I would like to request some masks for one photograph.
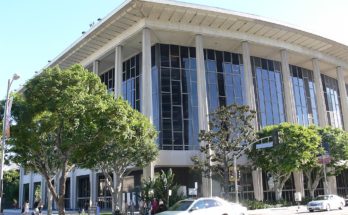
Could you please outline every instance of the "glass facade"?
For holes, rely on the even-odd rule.
[[[329,125],[330,125],[337,128],[343,128],[342,121],[341,109],[340,104],[340,95],[338,87],[338,81],[335,79],[325,75],[321,74],[322,81],[326,108],[328,121]]]
[[[208,49],[204,50],[205,58],[206,74],[207,94],[208,98],[209,112],[216,110],[220,106],[224,106],[232,104],[243,104],[243,100],[244,96],[243,94],[244,84],[244,71],[242,59],[242,55],[228,52],[217,51]]]
[[[111,69],[101,75],[100,76],[101,82],[105,84],[107,88],[108,92],[113,92],[114,90],[114,76],[115,70],[113,69],[115,68]]]
[[[123,98],[128,101],[131,106],[135,109],[139,111],[140,111],[140,77],[141,73],[140,58],[140,54],[138,54],[123,62],[122,91]]]
[[[159,92],[153,92],[154,100],[153,98],[154,119],[156,119],[155,113],[158,112],[158,124],[160,132],[159,145],[160,149],[167,150],[183,150],[198,149],[198,112],[197,91],[196,68],[195,49],[191,47],[183,47],[175,45],[157,44],[152,50],[153,54],[152,59],[153,90]]]
[[[297,121],[298,124],[306,126],[312,124],[318,125],[318,118],[316,101],[315,88],[314,80],[312,71],[299,67],[290,64],[290,72],[292,81],[296,111]]]
[[[259,127],[261,128],[269,125],[278,124],[285,121],[285,117],[284,108],[282,79],[281,66],[280,62],[264,59],[256,57],[251,57],[252,70],[253,76],[254,86],[256,98],[257,110]]]

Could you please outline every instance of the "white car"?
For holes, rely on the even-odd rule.
[[[212,197],[210,198],[186,199],[178,202],[171,207],[166,211],[157,214],[159,215],[247,215],[247,209],[239,204],[233,203],[228,202],[218,197]]]
[[[345,200],[342,198],[336,195],[331,194],[329,195],[319,195],[315,200],[311,201],[307,204],[307,209],[311,212],[313,212],[315,210],[325,210],[329,211],[332,209],[343,209],[343,208],[345,205]]]

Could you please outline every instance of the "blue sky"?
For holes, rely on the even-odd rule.
[[[49,60],[53,59],[77,39],[81,37],[81,32],[89,29],[89,24],[96,21],[99,18],[103,18],[113,10],[122,4],[123,0],[10,0],[1,0],[0,3],[1,32],[0,37],[0,100],[5,98],[7,84],[7,80],[12,77],[12,73],[16,73],[22,77],[13,84],[12,89],[17,89],[35,74],[35,71],[39,71],[47,64]],[[348,19],[348,1],[344,0],[267,0],[185,0],[184,2],[194,3],[222,8],[256,15],[268,18],[306,30],[329,38],[348,45],[348,29],[346,23]]]

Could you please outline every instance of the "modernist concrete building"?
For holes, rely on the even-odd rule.
[[[153,176],[155,172],[161,169],[173,168],[179,184],[183,185],[183,190],[194,186],[194,181],[199,181],[199,192],[203,195],[209,195],[213,185],[212,195],[221,195],[219,186],[191,175],[191,156],[198,153],[199,143],[197,139],[199,130],[208,129],[208,113],[220,105],[233,104],[247,104],[257,111],[257,122],[256,129],[286,121],[306,125],[314,124],[322,126],[330,125],[348,130],[347,82],[348,78],[348,47],[344,45],[311,33],[259,17],[216,8],[164,0],[128,0],[85,33],[75,42],[49,63],[48,67],[59,65],[62,69],[78,63],[99,75],[110,91],[128,100],[130,104],[150,118],[159,131],[158,145],[160,154],[156,161],[143,170],[136,170],[127,178],[125,188],[125,197],[128,201],[143,177]],[[66,208],[78,208],[86,204],[98,202],[101,207],[106,208],[110,207],[110,197],[105,189],[103,176],[96,171],[76,169],[69,174],[67,185]],[[267,173],[245,167],[242,172],[240,197],[260,200],[273,198],[267,179]],[[41,185],[42,198],[46,198],[45,182],[38,174],[26,173],[22,168],[20,184],[20,202],[27,200],[33,205],[35,188]],[[302,173],[294,173],[284,189],[284,197],[292,201],[294,191],[306,193],[305,180]],[[331,193],[348,194],[346,173],[341,176],[329,178],[329,189]],[[318,194],[323,192],[323,183],[319,183]],[[245,165],[248,161],[241,159],[238,164]]]

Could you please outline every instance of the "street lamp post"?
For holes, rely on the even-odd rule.
[[[13,79],[8,79],[8,83],[5,101],[4,113],[3,122],[2,139],[1,150],[1,154],[0,173],[0,212],[1,214],[3,209],[2,206],[3,187],[4,163],[5,152],[6,136],[6,132],[7,124],[6,126],[7,120],[7,116],[9,101],[10,89],[12,84],[14,80],[17,80],[21,77],[16,74],[14,74],[12,78]]]

